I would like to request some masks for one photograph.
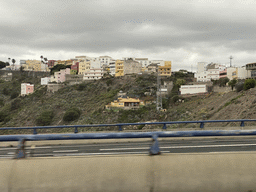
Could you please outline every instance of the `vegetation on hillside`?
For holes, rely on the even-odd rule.
[[[108,76],[102,79],[95,81],[90,81],[75,85],[66,85],[61,89],[54,93],[48,93],[46,87],[40,85],[40,78],[34,78],[21,75],[14,76],[11,82],[0,81],[0,127],[32,126],[41,125],[73,125],[96,124],[128,123],[154,121],[173,121],[217,119],[227,119],[256,118],[256,103],[252,97],[248,97],[249,93],[254,95],[255,89],[243,90],[239,92],[219,93],[212,93],[207,95],[182,98],[178,93],[179,88],[182,84],[186,84],[194,80],[192,74],[184,74],[179,72],[168,78],[162,78],[162,82],[167,81],[173,81],[173,89],[169,94],[163,97],[163,107],[167,110],[164,112],[157,111],[155,103],[156,99],[156,88],[157,78],[153,75],[134,75],[115,78]],[[117,92],[122,91],[133,97],[138,97],[144,100],[151,101],[151,104],[144,106],[137,110],[123,110],[119,109],[105,110],[105,106],[115,99],[117,99]],[[36,91],[32,94],[22,97],[16,94],[20,92],[20,84],[24,82],[34,83]],[[147,128],[147,126],[141,126],[137,129],[142,129]],[[180,125],[183,126],[190,126],[195,127],[198,125]],[[181,98],[184,102],[180,103]],[[144,93],[152,93],[149,95]],[[172,128],[176,128],[173,124]]]

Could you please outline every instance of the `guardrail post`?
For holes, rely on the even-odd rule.
[[[151,146],[149,151],[150,155],[160,155],[161,154],[157,138],[159,137],[157,136],[159,135],[155,134],[153,135],[152,136],[153,142],[152,146]]]
[[[26,154],[25,153],[25,143],[26,139],[22,138],[19,142],[19,144],[17,148],[16,153],[14,158],[16,159],[25,158]]]
[[[166,130],[167,128],[166,129],[166,124],[163,124],[163,129]]]
[[[74,132],[74,133],[78,133],[78,130],[76,126]]]
[[[36,136],[37,132],[36,129],[33,129],[33,134],[35,134]]]
[[[240,126],[242,127],[246,126],[244,124],[244,120],[243,122],[242,120]]]
[[[119,125],[119,131],[122,131],[122,125]]]
[[[201,122],[200,124],[200,128],[204,128],[204,122]]]

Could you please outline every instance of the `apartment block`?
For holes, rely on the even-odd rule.
[[[90,69],[90,71],[85,73],[84,74],[83,80],[97,80],[102,78],[104,73],[103,74],[103,69],[101,68],[94,68]]]
[[[78,74],[83,74],[89,72],[91,67],[91,61],[88,59],[82,59],[84,60],[79,60],[79,67],[78,65],[79,70]]]
[[[45,71],[49,72],[50,70],[48,66],[48,64],[45,64],[43,63],[39,60],[22,60],[20,61],[21,65],[22,66],[24,71]]]
[[[100,63],[101,66],[100,67],[103,65],[106,64],[104,65],[108,65],[113,59],[109,56],[101,56],[97,59],[99,59]]]
[[[116,60],[115,65],[115,75],[116,77],[120,76],[124,76],[124,60]]]
[[[164,66],[158,66],[158,72],[160,75],[161,76],[167,76],[165,77],[171,76],[171,70],[172,64],[171,66],[171,61],[165,61],[164,64]]]

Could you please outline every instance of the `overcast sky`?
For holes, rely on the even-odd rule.
[[[17,63],[22,59],[40,59],[41,54],[49,59],[69,59],[79,55],[83,55],[95,57],[107,55],[117,59],[124,57],[146,57],[152,60],[156,59],[171,60],[174,70],[182,69],[195,70],[197,62],[215,62],[229,65],[229,56],[233,56],[232,65],[240,66],[256,61],[256,2],[251,0],[152,0],[71,0],[0,0],[0,61],[8,61],[8,57],[16,59]]]

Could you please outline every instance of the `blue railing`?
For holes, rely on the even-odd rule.
[[[205,123],[218,123],[241,122],[240,126],[243,127],[245,126],[244,122],[255,121],[254,119],[245,119],[241,120],[219,120],[185,121],[159,122],[130,123],[111,124],[89,125],[77,125],[55,126],[49,126],[27,127],[10,127],[0,128],[0,130],[9,130],[32,129],[34,134],[30,135],[0,135],[0,141],[20,141],[17,151],[16,158],[25,158],[25,141],[53,140],[65,140],[88,139],[114,139],[137,138],[153,138],[153,143],[150,149],[150,154],[155,155],[160,153],[157,137],[189,137],[212,136],[239,136],[256,135],[256,130],[225,130],[211,131],[207,130],[193,131],[166,131],[166,125],[173,124],[177,124],[200,123],[200,128],[203,128]],[[129,125],[163,125],[163,131],[151,132],[128,132],[106,133],[96,133],[62,134],[37,134],[37,129],[43,129],[66,128],[73,128],[75,129],[74,133],[78,133],[78,128],[93,127],[98,127],[117,126],[121,132],[123,126],[127,126]]]
[[[74,128],[74,133],[78,133],[78,129],[81,128],[101,127],[118,127],[118,131],[122,131],[123,126],[127,126],[132,125],[134,126],[139,125],[161,125],[163,126],[162,129],[165,130],[167,129],[166,125],[181,124],[200,124],[200,128],[204,128],[205,123],[225,123],[236,122],[240,122],[240,126],[243,127],[245,126],[245,122],[250,122],[255,121],[256,123],[256,119],[241,119],[239,120],[209,120],[189,121],[179,121],[159,122],[153,122],[133,123],[128,123],[108,124],[99,124],[79,125],[71,125],[51,126],[46,126],[26,127],[8,127],[0,128],[0,130],[15,130],[28,129],[33,130],[33,134],[37,134],[37,129],[47,129],[66,128]]]

